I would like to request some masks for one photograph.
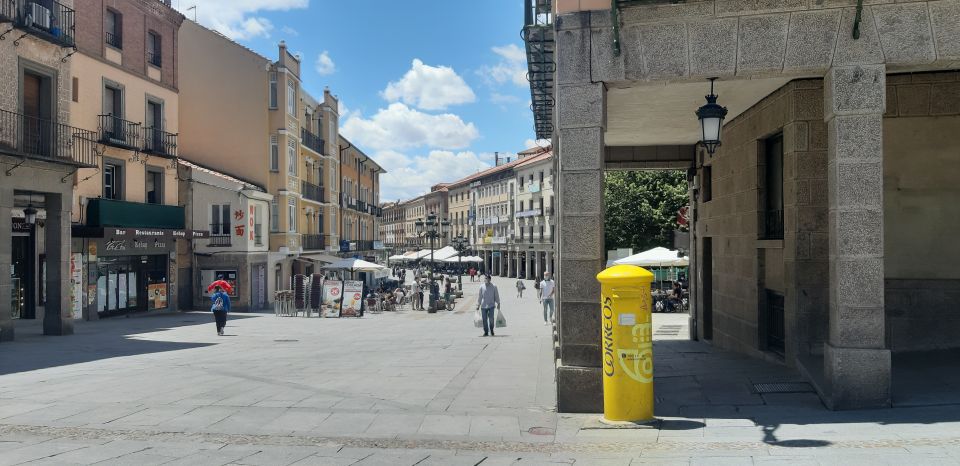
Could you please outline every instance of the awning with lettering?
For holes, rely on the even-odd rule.
[[[173,229],[139,228],[93,227],[82,225],[76,225],[72,227],[72,236],[79,238],[162,238],[185,239],[197,239],[209,237],[209,232],[201,230]]]

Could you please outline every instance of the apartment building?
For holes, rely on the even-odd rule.
[[[191,293],[181,292],[178,297],[181,308],[207,308],[211,296],[205,285],[217,280],[224,280],[233,285],[230,295],[232,309],[237,311],[260,310],[268,308],[267,277],[269,258],[269,209],[273,196],[263,187],[187,160],[179,160],[179,196],[185,208],[187,229],[209,229],[209,240],[196,242],[192,248],[181,247],[178,251],[177,261],[192,264],[198,283]]]
[[[342,135],[338,136],[341,172],[340,221],[340,241],[338,245],[340,252],[357,254],[367,256],[375,254],[375,240],[380,248],[378,221],[382,213],[379,203],[379,176],[386,171]]]
[[[343,170],[339,129],[338,100],[325,88],[322,98],[314,98],[303,88],[300,59],[288,50],[284,42],[279,42],[276,59],[269,59],[191,21],[185,21],[180,32],[180,98],[191,103],[181,114],[180,152],[182,157],[263,187],[273,198],[269,207],[269,246],[267,280],[268,297],[272,300],[274,290],[288,289],[292,274],[316,272],[339,247],[343,232],[341,196]]]
[[[419,196],[403,203],[404,215],[404,227],[405,241],[407,248],[417,250],[422,249],[427,242],[416,234],[415,222],[424,218],[428,212],[426,209],[425,196]]]
[[[473,244],[479,255],[485,259],[484,270],[494,275],[509,276],[508,266],[510,262],[505,252],[510,237],[514,232],[513,217],[515,213],[515,183],[514,168],[521,160],[512,160],[501,164],[469,178],[473,207],[475,214],[472,225],[474,242]]]
[[[508,276],[532,279],[542,276],[544,271],[554,271],[554,242],[556,225],[554,211],[553,153],[551,149],[538,147],[518,153],[519,162],[513,169],[516,176],[514,196],[515,208],[512,220],[513,226],[506,253],[508,262]]]
[[[96,144],[96,133],[90,128],[71,126],[72,69],[76,55],[72,53],[79,33],[73,0],[41,2],[0,2],[0,159],[0,268],[6,276],[0,283],[0,341],[12,340],[16,334],[37,333],[63,335],[72,333],[74,319],[82,318],[86,290],[75,278],[83,271],[70,250],[73,187],[78,167],[100,167],[100,150]]]
[[[399,251],[404,249],[406,244],[405,225],[405,211],[402,202],[387,202],[380,205],[382,212],[378,226],[380,233],[380,239],[386,249],[393,251]]]
[[[451,224],[451,238],[461,237],[468,238],[469,244],[473,244],[473,235],[470,227],[471,211],[471,200],[469,184],[459,183],[452,183],[447,186],[448,192],[448,202],[449,220]]]
[[[183,17],[165,2],[156,0],[85,1],[76,12],[78,54],[72,55],[70,117],[72,126],[96,129],[96,140],[103,151],[97,169],[79,169],[73,202],[73,239],[71,251],[81,267],[81,288],[90,294],[84,302],[84,317],[91,320],[134,312],[177,310],[177,286],[189,286],[189,265],[177,260],[177,245],[193,241],[194,233],[185,228],[184,208],[179,205],[176,160],[178,154],[179,106],[176,43]],[[205,226],[196,236],[204,237]]]
[[[427,215],[436,215],[438,219],[442,220],[446,219],[449,220],[448,203],[448,184],[439,184],[431,187],[431,192],[424,195],[424,208],[426,212],[425,219]],[[434,240],[434,247],[439,249],[450,244],[450,235],[446,234]]]

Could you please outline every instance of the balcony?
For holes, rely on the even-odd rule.
[[[210,236],[209,239],[208,246],[213,247],[228,247],[232,246],[232,236],[228,235],[216,235],[214,236]],[[215,225],[211,225],[211,229],[212,231]],[[220,225],[216,225],[217,227]]]
[[[41,2],[28,0],[3,0],[0,4],[0,22],[8,21],[13,22],[14,26],[23,30],[24,34],[15,40],[15,44],[26,35],[30,34],[62,47],[75,47],[75,11],[58,2],[51,0]],[[0,36],[5,36],[9,30]]]
[[[179,206],[141,203],[99,198],[88,199],[87,210],[87,226],[108,227],[156,228],[163,229],[184,229],[184,208]]]
[[[177,134],[169,133],[158,128],[150,127],[143,130],[144,138],[144,142],[143,151],[156,155],[170,157],[177,157]]]
[[[100,142],[110,145],[127,149],[141,149],[143,145],[143,131],[141,123],[135,123],[109,114],[107,115],[99,115],[99,120]]]
[[[303,234],[301,237],[301,244],[304,250],[325,250],[327,243],[326,239],[326,235],[320,234]]]
[[[105,42],[109,45],[118,49],[122,49],[122,36],[111,32],[105,32]]]
[[[301,195],[306,199],[321,203],[325,203],[324,191],[323,187],[306,181],[301,181]]]
[[[0,152],[83,167],[98,167],[98,155],[95,149],[97,137],[94,132],[76,128],[50,120],[38,118],[0,109]]]
[[[366,202],[362,201],[357,201],[356,204],[355,209],[360,212],[365,213],[367,213],[367,206]]]
[[[324,155],[325,141],[318,136],[305,129],[301,128],[301,144],[315,152],[321,155]]]
[[[155,52],[147,52],[146,57],[148,63],[158,68],[162,68],[162,54]]]

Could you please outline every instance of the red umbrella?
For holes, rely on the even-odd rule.
[[[220,287],[228,293],[232,292],[232,287],[229,283],[224,280],[216,280],[209,285],[207,289],[208,292],[213,290],[216,287]]]

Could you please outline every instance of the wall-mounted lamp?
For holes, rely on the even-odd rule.
[[[709,78],[711,85],[710,94],[706,96],[707,103],[699,108],[696,113],[701,125],[702,133],[702,138],[700,142],[706,149],[708,154],[712,157],[717,147],[721,145],[721,131],[724,119],[728,112],[726,108],[721,106],[716,103],[718,96],[714,94],[714,81],[718,78]]]

